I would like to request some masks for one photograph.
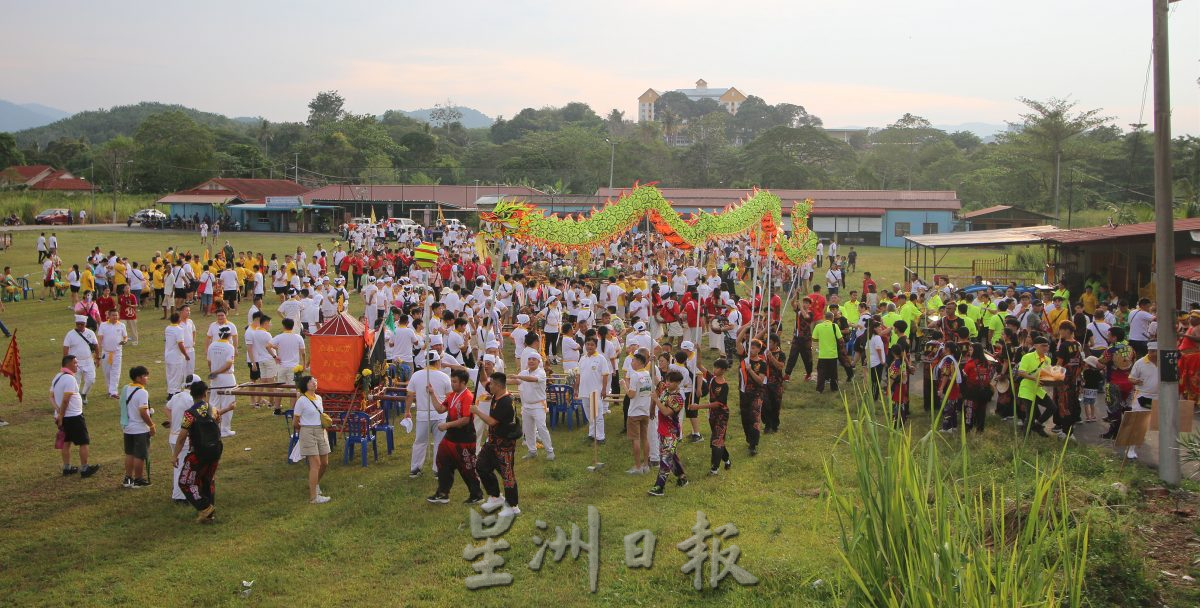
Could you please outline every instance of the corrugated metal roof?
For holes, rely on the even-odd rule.
[[[1060,231],[1047,236],[1046,240],[1054,243],[1065,244],[1088,242],[1092,243],[1134,237],[1155,236],[1156,226],[1154,222],[1122,225],[1111,227],[1104,226]],[[1200,230],[1200,218],[1187,218],[1174,220],[1174,231],[1179,232]]]
[[[841,217],[845,216],[856,217],[881,217],[886,213],[886,209],[882,208],[852,208],[848,209],[830,208],[814,206],[810,214],[815,217],[829,217],[836,216]]]
[[[155,204],[222,204],[234,200],[238,200],[236,196],[229,194],[216,194],[212,195],[190,194],[170,194],[157,200]]]
[[[435,201],[444,205],[465,209],[473,209],[477,198],[488,196],[533,196],[545,194],[538,190],[522,186],[507,186],[485,185],[477,186],[473,185],[332,185],[323,187],[304,194],[305,204],[315,201],[336,202],[399,202],[403,201],[424,202]]]
[[[1009,205],[996,205],[989,207],[964,213],[960,216],[964,219],[972,219],[992,214],[1010,210],[1014,210],[1023,214],[1054,220],[1053,216],[1048,215]]]
[[[934,248],[1024,244],[1044,242],[1044,235],[1056,234],[1063,231],[1053,226],[1047,225],[1039,226],[977,231],[905,236],[905,240],[921,246]]]
[[[879,208],[893,209],[942,210],[957,211],[961,209],[961,202],[954,191],[849,190],[833,190],[767,189],[782,199],[785,207],[790,207],[793,201],[798,202],[808,199],[814,200],[814,210],[821,209]],[[719,208],[754,194],[752,189],[659,188],[663,196],[676,205],[690,207]],[[615,188],[611,190],[603,186],[596,191],[597,196],[615,198],[621,194],[630,192],[630,188]]]
[[[1200,282],[1200,257],[1192,257],[1181,259],[1176,261],[1175,272],[1175,276],[1184,280],[1196,282]]]

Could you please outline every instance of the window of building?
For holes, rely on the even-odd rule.
[[[922,234],[937,234],[939,231],[939,225],[936,223],[930,223],[926,222],[928,223],[923,223]]]
[[[909,235],[911,232],[911,226],[909,222],[896,222],[894,225],[894,235],[897,237],[901,237]]]

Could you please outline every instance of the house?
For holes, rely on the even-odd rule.
[[[338,224],[353,217],[369,217],[374,213],[377,218],[398,217],[409,218],[425,226],[432,224],[439,216],[460,218],[477,217],[478,208],[476,202],[483,197],[526,197],[542,195],[541,191],[525,186],[479,185],[420,185],[398,184],[394,185],[330,185],[310,191],[302,197],[306,205],[324,205],[337,208]]]
[[[1095,275],[1114,292],[1126,298],[1154,297],[1155,258],[1156,222],[1146,222],[1135,224],[1093,227],[1061,231],[1041,235],[1043,242],[1055,248],[1055,266],[1072,293],[1081,293],[1082,285],[1087,277]],[[1200,301],[1200,285],[1189,287],[1188,283],[1200,283],[1200,276],[1193,261],[1200,256],[1200,217],[1174,220],[1174,232],[1176,257],[1175,272],[1177,285],[1185,305],[1193,301]]]
[[[791,229],[790,211],[793,203],[811,199],[813,203],[808,225],[823,238],[835,240],[841,244],[904,247],[904,236],[951,232],[955,216],[961,208],[961,202],[954,191],[842,190],[775,189],[770,191],[782,199],[785,229]],[[680,213],[700,211],[717,212],[729,204],[752,195],[750,189],[718,189],[660,188],[663,194]],[[629,192],[628,188],[602,188],[596,191],[595,201],[601,201]],[[589,200],[587,209],[595,205]]]
[[[191,188],[170,194],[156,201],[157,205],[169,206],[168,215],[211,221],[226,215],[251,230],[282,232],[295,231],[305,225],[303,215],[298,216],[296,212],[315,211],[319,213],[319,209],[302,209],[299,203],[268,205],[269,198],[297,201],[297,197],[307,192],[307,188],[289,180],[274,179],[213,178]]]
[[[1052,223],[1056,221],[1055,217],[1009,205],[995,205],[989,207],[964,213],[960,217],[970,231],[1028,227]]]
[[[695,88],[673,90],[685,95],[693,101],[699,101],[703,99],[711,99],[716,101],[720,106],[731,114],[736,114],[741,105],[748,97],[734,87],[720,87],[710,88],[704,79],[698,79],[695,84]],[[651,122],[656,120],[654,104],[662,95],[650,87],[638,99],[638,122]]]
[[[13,165],[0,172],[0,188],[23,188],[31,190],[48,191],[58,191],[68,193],[89,192],[93,190],[93,185],[85,179],[77,177],[64,170],[57,170],[49,165]]]

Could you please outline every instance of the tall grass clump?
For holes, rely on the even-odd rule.
[[[1061,451],[1048,463],[1029,463],[1014,455],[1014,467],[1024,471],[1018,496],[1007,496],[1003,487],[993,484],[974,487],[965,482],[972,474],[968,451],[955,456],[941,454],[936,431],[914,441],[908,428],[898,428],[873,418],[869,399],[856,406],[846,405],[847,425],[843,435],[854,467],[852,488],[836,484],[831,463],[826,464],[826,490],[840,526],[840,556],[846,570],[843,593],[847,605],[888,607],[931,606],[979,607],[1081,606],[1088,537],[1088,523],[1077,521],[1068,506]]]

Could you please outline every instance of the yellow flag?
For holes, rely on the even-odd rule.
[[[445,219],[444,216],[443,211],[439,203],[437,207],[438,215],[438,220],[444,223]]]
[[[475,253],[481,261],[486,259],[489,255],[487,242],[484,234],[481,232],[476,234],[475,243]]]
[[[372,206],[371,213],[371,217],[370,215],[371,223],[373,224],[377,223],[376,214],[374,209]]]

